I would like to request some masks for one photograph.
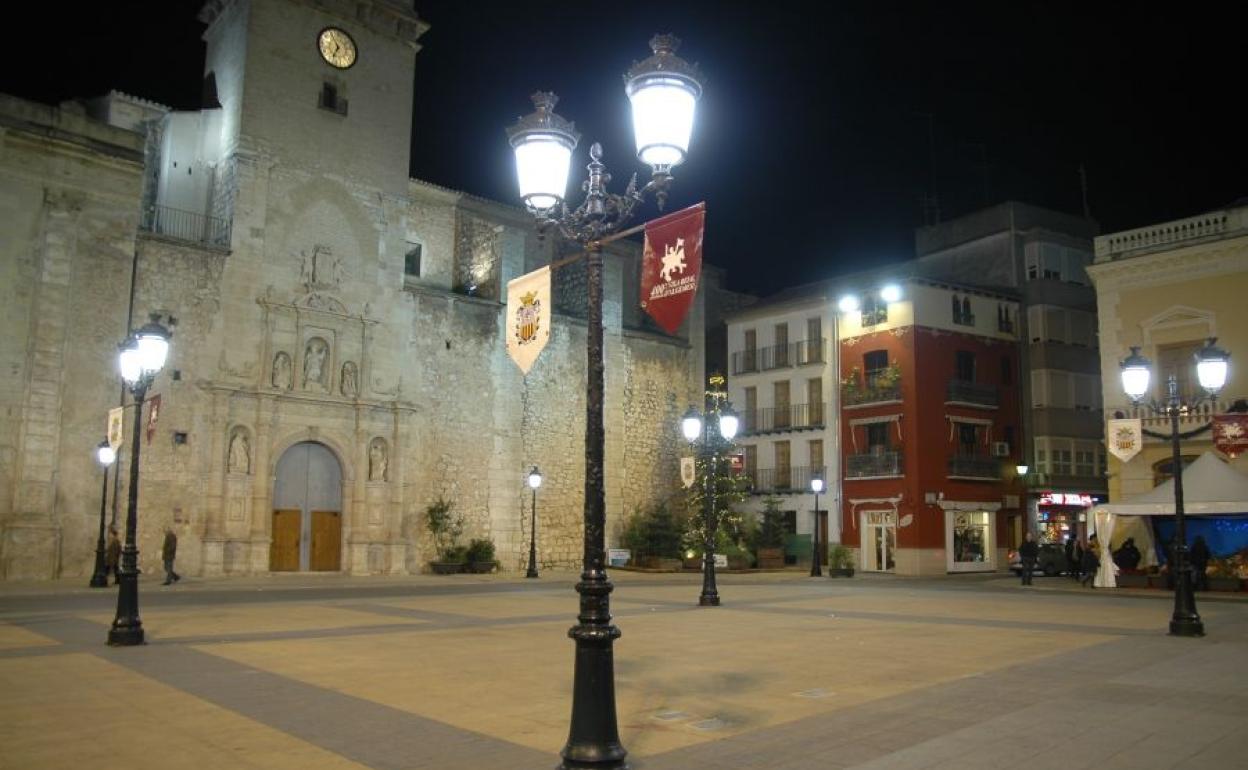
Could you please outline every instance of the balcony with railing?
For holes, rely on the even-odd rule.
[[[825,427],[825,419],[826,413],[825,404],[820,403],[791,405],[784,407],[770,407],[743,411],[741,418],[741,426],[743,435],[793,430],[819,429]]]
[[[824,362],[823,337],[815,340],[806,340],[761,348],[748,349],[734,352],[731,357],[732,374],[738,375]]]
[[[948,382],[947,389],[946,404],[961,404],[984,408],[996,408],[999,404],[999,396],[997,386],[977,383],[955,379]]]
[[[776,493],[810,493],[810,479],[817,478],[826,479],[826,467],[790,466],[775,468],[753,469],[746,468],[745,474],[750,480],[752,494]]]
[[[975,480],[1000,480],[1000,461],[992,457],[973,455],[966,456],[953,456],[948,459],[947,470],[947,477],[952,478]]]
[[[221,249],[229,249],[231,224],[229,220],[198,213],[162,206],[153,205],[143,209],[140,229],[151,234],[186,242]]]
[[[903,455],[898,451],[876,451],[846,455],[845,475],[846,479],[884,478],[902,476],[904,472]]]
[[[845,407],[851,407],[871,404],[901,401],[900,368],[894,364],[884,368],[869,371],[862,375],[855,367],[842,382],[842,402]]]

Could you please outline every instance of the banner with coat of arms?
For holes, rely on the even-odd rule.
[[[1221,452],[1233,459],[1248,449],[1248,413],[1227,413],[1213,416],[1213,425],[1214,446]]]
[[[673,335],[680,326],[692,305],[699,284],[705,216],[705,202],[646,223],[639,305],[664,329]]]
[[[124,407],[119,406],[109,410],[108,415],[107,439],[109,445],[115,453],[124,442],[123,429]]]
[[[687,488],[692,486],[696,480],[696,463],[694,457],[680,457],[681,467],[681,476],[682,482]]]
[[[550,338],[552,298],[551,291],[551,270],[546,266],[509,281],[507,287],[507,304],[506,327],[508,353],[523,373],[527,374]]]
[[[1142,450],[1143,439],[1142,424],[1139,418],[1129,419],[1112,419],[1108,421],[1107,432],[1107,438],[1108,452],[1124,463],[1129,461]]]

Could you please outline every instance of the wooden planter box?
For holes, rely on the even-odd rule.
[[[643,557],[637,561],[636,565],[642,568],[676,572],[681,571],[682,562],[680,559],[659,557]]]
[[[431,570],[436,574],[455,574],[463,571],[466,567],[466,563],[456,562],[436,562],[430,562]]]
[[[467,566],[469,572],[477,574],[484,574],[492,572],[497,565],[497,561],[490,561],[476,562],[478,561],[470,562]]]
[[[749,557],[744,555],[729,555],[727,558],[729,570],[745,570],[749,569],[751,565]]]
[[[683,559],[682,566],[684,570],[700,571],[702,568],[703,561],[701,557],[696,556],[694,557],[687,557]]]
[[[852,567],[848,567],[840,568],[828,567],[827,571],[828,577],[847,577],[852,578],[856,570]]]
[[[758,552],[758,567],[761,569],[781,569],[785,567],[784,558],[784,548],[760,548]]]
[[[1241,582],[1239,578],[1225,577],[1208,577],[1208,582],[1209,590],[1214,591],[1228,591],[1235,592],[1240,590],[1241,586]]]

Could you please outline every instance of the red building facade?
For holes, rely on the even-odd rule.
[[[1010,296],[913,279],[891,287],[888,302],[871,286],[857,293],[858,309],[842,309],[839,320],[842,468],[841,543],[856,550],[860,569],[915,574],[994,570],[1004,567],[1006,549],[1014,546],[1022,525],[1016,465],[1022,457],[1018,340],[1014,332],[1018,303]]]

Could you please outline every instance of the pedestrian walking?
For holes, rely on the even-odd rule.
[[[1019,549],[1022,566],[1021,574],[1022,580],[1022,585],[1027,586],[1032,585],[1032,575],[1037,563],[1039,554],[1039,546],[1034,537],[1033,533],[1028,531],[1022,544]]]
[[[122,549],[122,545],[115,527],[110,527],[108,534],[108,542],[106,547],[105,566],[105,577],[106,581],[109,574],[113,574],[114,586],[119,582],[119,568]]]
[[[166,579],[162,585],[167,585],[180,580],[180,576],[174,571],[174,561],[176,557],[177,541],[176,535],[171,527],[167,527],[165,537],[162,548],[162,557],[166,574]]]
[[[1194,590],[1208,591],[1208,581],[1207,568],[1211,553],[1203,536],[1197,536],[1193,542],[1189,555],[1193,573]]]
[[[1083,570],[1083,558],[1085,549],[1083,541],[1076,541],[1074,545],[1073,556],[1072,577],[1078,582],[1082,582]]]
[[[1070,534],[1064,546],[1064,553],[1068,575],[1073,579],[1078,580],[1079,562],[1076,552],[1077,544],[1075,534]]]
[[[1088,586],[1095,588],[1094,580],[1100,565],[1098,544],[1094,534],[1083,550],[1081,565],[1081,585]]]

